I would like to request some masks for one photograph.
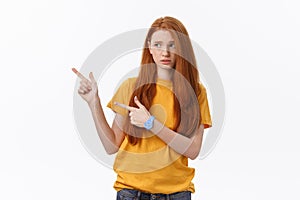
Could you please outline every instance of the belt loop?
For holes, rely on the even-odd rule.
[[[170,200],[170,198],[169,194],[166,195],[167,199],[168,200]]]
[[[140,200],[141,192],[142,191],[138,191],[137,198],[137,200]]]

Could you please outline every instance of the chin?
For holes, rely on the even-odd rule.
[[[174,65],[159,65],[160,68],[167,69],[172,69],[176,66]]]

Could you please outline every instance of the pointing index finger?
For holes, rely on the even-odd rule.
[[[129,106],[126,105],[118,102],[114,102],[114,104],[125,109],[129,111],[135,111],[137,108]]]
[[[72,70],[80,79],[84,80],[88,80],[88,79],[84,77],[81,73],[74,68],[72,68]]]

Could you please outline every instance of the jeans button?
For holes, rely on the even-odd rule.
[[[151,200],[155,200],[156,199],[156,195],[152,194],[151,195]]]

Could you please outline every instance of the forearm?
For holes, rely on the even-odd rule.
[[[195,159],[198,155],[200,151],[202,142],[203,126],[202,124],[193,137],[189,138],[174,131],[165,126],[157,120],[154,120],[153,126],[151,130],[151,131],[164,141],[165,143],[178,153],[192,159]]]
[[[114,132],[108,124],[103,111],[100,101],[99,97],[95,99],[95,100],[88,104],[91,111],[95,126],[99,137],[105,149],[108,154],[112,154],[116,152],[117,151],[119,147],[116,144],[116,140]]]
[[[195,131],[194,135],[190,138],[184,136],[166,127],[157,120],[156,119],[153,121],[153,125],[150,130],[156,135],[162,139],[166,144],[178,153],[187,157],[194,159],[198,156],[201,146],[204,127],[202,123],[199,128]],[[149,118],[150,114],[148,110],[140,103],[136,96],[135,96],[134,100],[136,104],[137,104],[139,108],[128,106],[117,102],[116,105],[117,105],[130,111],[129,115],[131,124],[132,124],[138,127],[144,127],[146,121],[153,118]]]

